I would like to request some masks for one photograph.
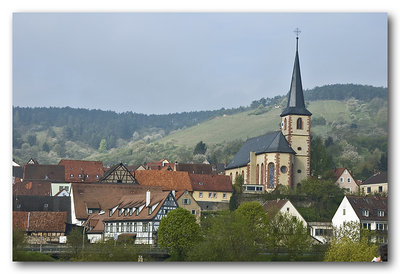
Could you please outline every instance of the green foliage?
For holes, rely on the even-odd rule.
[[[193,155],[194,153],[194,155],[199,154],[205,154],[207,150],[207,146],[203,141],[199,141],[201,142],[197,143],[194,149]]]
[[[26,262],[39,261],[41,262],[46,261],[46,262],[50,261],[54,261],[56,260],[49,255],[38,252],[26,251],[16,251],[13,257],[13,261],[22,261]]]
[[[30,146],[32,146],[36,145],[37,139],[36,140],[36,135],[32,134],[29,134],[27,137],[27,141]]]
[[[200,242],[192,248],[188,254],[187,261],[253,261],[257,260],[257,256],[260,251],[260,247],[256,243],[256,236],[249,230],[248,223],[248,219],[242,215],[234,212],[220,212],[217,216],[210,218],[209,223],[203,231],[205,235],[204,240]]]
[[[87,235],[82,232],[84,228],[80,227],[74,227],[67,236],[67,242],[68,246],[70,246],[72,254],[71,253],[72,257],[78,257],[78,255],[81,251],[85,243],[85,246],[89,245]]]
[[[236,215],[240,215],[246,219],[249,231],[254,234],[256,242],[259,244],[263,243],[264,239],[264,234],[266,227],[267,216],[266,215],[264,209],[260,203],[256,202],[245,202],[241,204],[235,211]]]
[[[107,150],[107,143],[106,139],[101,139],[98,150],[101,153],[105,153]]]
[[[278,250],[283,249],[289,253],[289,260],[296,260],[298,256],[300,256],[312,249],[312,241],[311,237],[308,232],[307,228],[300,220],[293,216],[287,213],[283,214],[279,212],[273,218],[269,220],[267,227],[267,233],[266,240],[268,248],[273,250],[274,254],[277,255],[278,254]]]
[[[358,262],[362,261],[369,262],[377,255],[378,247],[367,239],[371,236],[370,232],[361,229],[359,223],[355,222],[348,222],[339,228],[334,230],[334,236],[327,251],[325,255],[324,261]]]
[[[195,217],[187,210],[182,208],[178,208],[169,212],[166,217],[162,218],[158,231],[158,239],[160,247],[164,248],[169,250],[173,260],[183,260],[188,250],[192,248],[195,244],[201,240],[201,235],[200,226],[196,222]]]
[[[312,137],[311,140],[311,145],[310,166],[311,172],[314,176],[321,175],[325,174],[333,169],[333,166],[330,160],[330,158],[325,146],[323,142],[321,137],[317,136],[319,137]]]
[[[229,202],[229,209],[232,211],[234,211],[239,205],[238,195],[242,193],[242,191],[244,180],[243,176],[240,174],[236,176],[235,179],[233,187],[233,192]]]

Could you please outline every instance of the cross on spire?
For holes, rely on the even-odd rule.
[[[299,35],[301,32],[302,31],[298,28],[297,27],[294,31],[294,32],[296,35],[296,52],[298,49],[298,43]]]

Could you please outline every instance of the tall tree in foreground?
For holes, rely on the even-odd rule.
[[[192,247],[201,240],[201,233],[200,226],[196,222],[196,218],[187,210],[182,208],[178,208],[169,212],[166,217],[162,218],[158,231],[158,239],[160,247],[168,249],[170,252],[172,260],[176,260],[180,261],[184,260],[187,252]]]

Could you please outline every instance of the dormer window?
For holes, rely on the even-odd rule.
[[[72,174],[70,174],[70,178],[73,178],[75,176]]]
[[[81,178],[83,176],[80,174],[78,174],[78,177]]]
[[[368,217],[369,215],[369,211],[364,209],[362,211],[362,216]]]
[[[378,210],[378,216],[380,217],[384,217],[385,215],[383,210]]]

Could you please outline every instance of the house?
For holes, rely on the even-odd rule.
[[[387,172],[378,172],[361,183],[360,188],[361,193],[365,195],[378,194],[387,195],[388,191],[388,187]]]
[[[145,163],[144,165],[145,169],[150,170],[174,170],[175,168],[175,164],[171,162],[166,159],[161,159],[163,160],[153,162]]]
[[[71,223],[82,226],[84,222],[86,222],[90,214],[96,214],[107,210],[119,202],[122,196],[133,194],[140,192],[144,192],[149,189],[152,190],[161,190],[161,187],[142,186],[135,184],[113,184],[115,183],[105,184],[100,183],[88,184],[75,183],[72,185],[71,198]]]
[[[201,208],[192,195],[193,190],[189,175],[187,172],[183,172],[162,170],[137,170],[135,173],[135,177],[139,185],[144,186],[159,186],[165,191],[172,191],[178,203],[179,207],[186,209],[196,216],[196,218],[199,222],[201,213]]]
[[[63,159],[57,164],[65,167],[65,182],[72,183],[86,182],[87,183],[98,182],[101,177],[103,176],[104,172],[103,163],[100,161],[93,161],[71,160]]]
[[[201,215],[201,208],[200,206],[189,191],[185,190],[186,191],[180,191],[176,192],[175,196],[176,202],[177,200],[178,207],[186,209],[194,215],[197,223],[200,223]]]
[[[340,188],[344,189],[347,194],[352,194],[350,193],[357,194],[359,191],[359,186],[357,182],[354,178],[349,170],[345,168],[337,168],[333,170],[336,179],[336,183]]]
[[[271,200],[267,201],[262,205],[267,215],[272,217],[276,215],[279,212],[283,214],[288,214],[295,217],[306,227],[307,227],[307,223],[305,220],[295,207],[290,201],[291,200],[283,199],[278,199],[276,200]]]
[[[125,184],[137,184],[135,177],[132,174],[126,166],[122,163],[115,165],[108,169],[98,181],[100,183]]]
[[[353,222],[359,223],[363,229],[374,230],[378,232],[377,241],[387,243],[388,219],[388,208],[387,197],[380,197],[366,196],[364,197],[347,195],[343,199],[332,219],[332,226],[337,229],[341,227],[346,223]]]
[[[225,174],[230,176],[233,184],[238,175],[242,176],[244,180],[244,187],[246,192],[248,186],[252,187],[253,191],[261,192],[265,191],[272,192],[279,184],[294,188],[300,186],[302,180],[310,176],[310,143],[311,113],[306,109],[302,87],[298,50],[298,36],[296,42],[296,50],[295,59],[290,88],[288,95],[288,102],[287,106],[281,113],[281,130],[246,140],[233,159],[226,167]]]
[[[23,171],[23,181],[38,181],[61,182],[65,182],[64,173],[65,175],[65,170],[64,166],[56,165],[51,165],[31,164],[25,164]]]
[[[332,222],[308,222],[309,231],[311,236],[320,243],[324,244],[329,242],[333,234]]]
[[[25,212],[67,212],[66,221],[69,225],[71,222],[71,198],[67,196],[67,197],[48,196],[26,195],[14,195],[13,200],[12,207],[14,212],[20,211]]]
[[[221,175],[199,174],[189,174],[190,181],[193,191],[192,196],[197,202],[200,206],[202,210],[212,211],[219,210],[224,210],[229,208],[229,201],[232,195],[233,191],[232,185],[229,176]]]
[[[146,190],[148,191],[122,196],[120,200],[108,209],[102,214],[97,217],[94,217],[90,220],[87,232],[89,236],[93,231],[99,233],[104,227],[104,239],[110,239],[129,238],[133,239],[135,244],[156,244],[156,234],[162,218],[166,216],[169,211],[179,208],[172,191],[153,190],[154,191]]]
[[[36,244],[57,243],[60,241],[60,237],[65,236],[67,228],[66,224],[67,212],[42,212],[36,211],[30,212],[18,211],[13,213],[13,229],[23,230],[27,237],[27,242],[30,244]]]

